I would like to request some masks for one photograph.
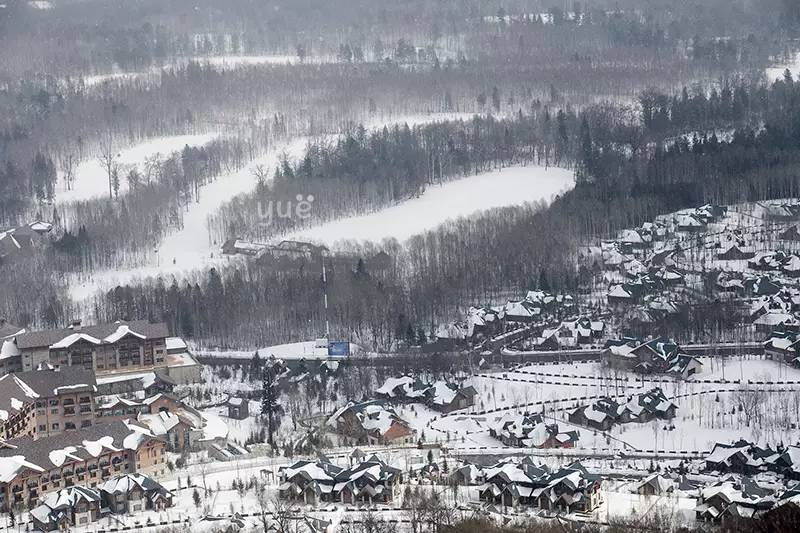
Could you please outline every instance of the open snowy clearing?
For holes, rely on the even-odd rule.
[[[450,220],[468,216],[494,208],[521,205],[528,202],[549,201],[556,195],[570,189],[574,183],[572,172],[561,168],[525,167],[514,167],[488,172],[438,185],[431,185],[421,196],[391,207],[365,215],[349,217],[292,233],[287,238],[295,240],[305,240],[330,244],[345,240],[364,241],[380,241],[386,238],[395,238],[401,241],[434,228]],[[458,203],[452,200],[458,198]]]
[[[800,53],[799,51],[789,63],[767,68],[766,71],[766,77],[769,82],[773,82],[777,79],[782,79],[787,68],[792,74],[794,79],[796,80],[800,74]]]
[[[71,296],[75,300],[81,300],[94,294],[97,290],[131,282],[136,279],[159,276],[168,281],[182,272],[209,267],[222,262],[237,260],[220,254],[221,243],[210,242],[206,225],[207,216],[219,209],[224,203],[238,194],[249,192],[257,184],[252,170],[258,165],[274,167],[283,153],[295,158],[302,154],[308,139],[298,138],[255,160],[236,172],[218,177],[212,182],[202,187],[199,201],[188,206],[188,210],[184,214],[183,227],[165,238],[158,249],[152,252],[146,264],[128,269],[115,269],[96,272],[82,279],[76,279],[70,285]]]
[[[202,65],[210,66],[222,71],[251,66],[270,65],[291,65],[310,64],[319,65],[341,62],[334,56],[315,56],[307,57],[302,60],[296,55],[286,55],[274,54],[272,55],[232,55],[210,56],[198,56],[177,58],[162,65],[139,71],[118,71],[107,73],[101,73],[84,76],[83,80],[86,87],[97,86],[109,81],[143,79],[151,78],[156,79],[166,70],[185,66],[190,62],[196,62]]]
[[[174,152],[182,150],[186,146],[203,146],[218,137],[218,133],[198,134],[171,136],[155,138],[119,151],[116,160],[124,170],[121,174],[119,194],[124,194],[128,189],[128,183],[124,176],[129,169],[136,167],[142,172],[145,161],[152,157],[165,158]],[[57,202],[62,203],[89,199],[109,194],[108,176],[99,159],[95,157],[81,162],[75,170],[73,183],[68,191],[63,174],[60,174],[55,194]]]
[[[284,155],[290,159],[301,158],[309,141],[308,137],[298,137],[289,142],[278,145],[276,149],[254,160],[240,170],[217,178],[212,182],[202,187],[199,202],[190,204],[184,214],[184,223],[182,229],[172,233],[165,238],[157,249],[152,250],[145,263],[134,267],[103,270],[87,275],[73,278],[70,288],[71,297],[77,301],[84,300],[100,290],[131,282],[137,279],[160,276],[169,282],[172,277],[194,270],[208,268],[214,265],[242,259],[221,255],[220,250],[222,242],[214,242],[208,237],[207,218],[235,196],[251,192],[257,183],[252,171],[258,164],[272,170]],[[124,151],[120,159],[141,165],[146,158],[158,153],[167,154],[180,149],[192,139],[199,145],[214,139],[214,134],[207,135],[170,137],[146,142]],[[94,160],[83,163],[90,169],[86,172],[79,171],[74,190],[67,192],[81,199],[108,193],[107,179],[98,161]],[[368,129],[405,124],[411,126],[448,120],[468,120],[475,115],[467,113],[435,113],[391,116],[376,118],[366,123]],[[330,135],[322,138],[333,140],[336,136]]]
[[[685,388],[691,386],[696,380],[740,380],[744,382],[748,380],[759,381],[800,380],[800,369],[757,355],[745,355],[738,357],[723,358],[705,357],[698,358],[703,365],[702,371],[686,381],[674,380],[675,384]],[[517,378],[526,380],[545,379],[556,379],[538,376],[542,374],[554,374],[568,376],[586,376],[578,379],[569,378],[576,383],[596,383],[615,378],[626,379],[631,382],[641,381],[642,374],[611,369],[598,362],[591,363],[576,363],[529,365],[519,368],[519,372],[510,371],[506,372],[510,378]],[[645,379],[661,379],[665,376],[645,376]],[[536,374],[527,374],[522,372],[530,372]]]

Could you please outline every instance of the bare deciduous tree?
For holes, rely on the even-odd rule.
[[[109,197],[114,198],[114,177],[119,175],[119,162],[117,159],[118,155],[114,149],[114,141],[110,130],[101,142],[100,149],[100,153],[98,160],[101,166],[107,175],[109,188]]]

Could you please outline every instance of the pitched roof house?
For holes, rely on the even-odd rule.
[[[98,520],[101,515],[101,500],[100,493],[94,489],[78,486],[71,486],[46,495],[43,499],[41,504],[31,510],[30,515],[34,526],[39,530],[44,531],[65,530],[71,527],[84,527]]]
[[[552,473],[543,468],[536,466],[528,459],[518,464],[504,463],[495,470],[486,469],[486,482],[479,490],[480,499],[491,503],[514,507],[522,505],[528,505],[547,510],[557,510],[565,512],[591,512],[601,503],[600,492],[601,480],[599,476],[588,473],[580,463],[576,463]]]
[[[150,509],[155,510],[162,510],[172,506],[173,500],[173,494],[152,478],[139,473],[130,473],[112,478],[99,485],[101,496],[104,506],[114,513],[134,513]]]
[[[710,454],[705,459],[705,470],[710,471],[728,473],[752,474],[771,467],[780,457],[778,453],[768,448],[762,448],[742,439],[731,444],[716,443]]]
[[[359,444],[414,443],[415,432],[406,421],[399,417],[393,409],[385,406],[380,400],[358,403],[351,402],[334,412],[327,422],[327,426],[335,430],[338,434]]]
[[[505,414],[496,424],[490,428],[490,436],[502,441],[505,446],[543,448],[572,448],[579,439],[579,431],[560,432],[558,424],[546,424],[541,415],[523,415]]]
[[[320,501],[350,503],[360,502],[373,503],[388,503],[393,499],[401,478],[401,470],[388,465],[373,455],[368,459],[349,468],[340,468],[324,458],[315,462],[307,461],[299,461],[288,467],[281,468],[280,477],[279,496],[283,499],[312,503]]]

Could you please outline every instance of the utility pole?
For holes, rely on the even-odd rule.
[[[325,256],[324,251],[321,256],[322,264],[323,297],[324,301],[325,327],[325,336],[327,341],[330,342],[329,335],[328,303],[327,286],[327,275],[325,261]]]

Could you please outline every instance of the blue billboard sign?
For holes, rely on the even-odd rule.
[[[328,345],[328,356],[350,356],[350,343],[345,341],[331,341]]]

